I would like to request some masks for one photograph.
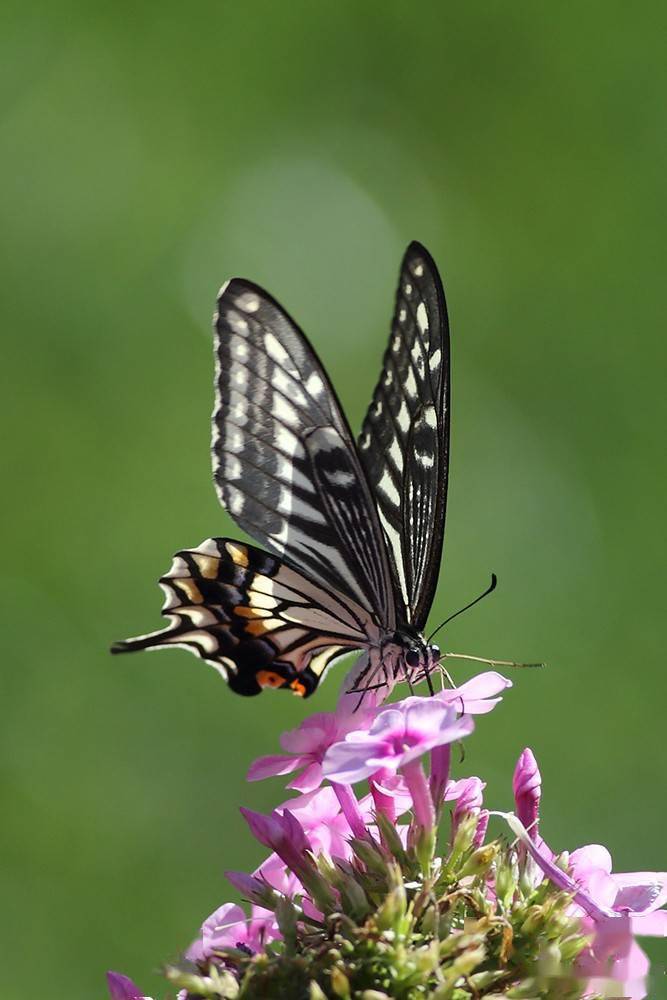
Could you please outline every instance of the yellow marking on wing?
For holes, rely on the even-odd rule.
[[[192,553],[192,557],[199,569],[203,577],[207,579],[216,579],[218,574],[219,560],[211,556]]]
[[[326,668],[330,660],[338,653],[347,648],[347,647],[340,645],[328,647],[312,657],[308,664],[312,671],[319,677]]]
[[[284,623],[278,619],[257,619],[246,622],[245,631],[250,634],[256,636],[261,636],[267,632],[284,627]]]
[[[271,612],[269,609],[257,608],[239,605],[234,608],[234,614],[241,617],[250,619],[265,618],[271,617]]]
[[[203,603],[204,599],[196,583],[189,577],[187,578],[181,578],[174,580],[171,586],[181,591],[187,598],[193,604]]]
[[[236,565],[244,568],[247,567],[249,562],[246,548],[240,545],[228,542],[225,545],[226,550]]]
[[[252,607],[263,609],[268,609],[272,610],[278,607],[279,603],[275,598],[258,590],[254,589],[250,589],[247,596]]]

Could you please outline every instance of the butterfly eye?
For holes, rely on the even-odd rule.
[[[409,667],[414,668],[418,667],[421,659],[419,650],[416,648],[412,648],[406,651],[405,658],[406,662]]]

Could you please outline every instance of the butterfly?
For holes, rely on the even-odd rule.
[[[356,443],[329,378],[304,334],[276,300],[252,282],[234,278],[220,290],[214,322],[216,370],[212,441],[214,483],[221,503],[241,529],[258,541],[262,549],[230,538],[212,538],[176,554],[170,570],[158,581],[166,597],[162,612],[170,622],[164,629],[114,644],[113,653],[184,646],[216,668],[236,693],[249,696],[268,688],[286,689],[306,698],[313,693],[333,661],[354,651],[363,653],[354,672],[354,690],[393,685],[397,680],[429,678],[440,657],[438,647],[425,640],[424,629],[435,593],[443,545],[448,477],[450,413],[450,341],[444,290],[435,263],[423,245],[413,241],[402,259],[390,337],[377,384]]]

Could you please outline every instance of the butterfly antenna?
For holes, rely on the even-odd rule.
[[[445,619],[428,637],[427,642],[429,644],[438,632],[447,624],[459,615],[468,610],[494,591],[497,585],[497,577],[495,573],[491,574],[491,582],[485,591],[465,606]]]

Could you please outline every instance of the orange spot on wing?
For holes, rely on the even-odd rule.
[[[225,548],[235,564],[236,565],[244,568],[247,567],[249,562],[246,548],[238,544],[227,542]]]
[[[271,671],[263,670],[257,672],[257,681],[262,688],[267,687],[276,688],[284,686],[285,682],[284,678],[278,674]]]
[[[184,594],[189,601],[194,604],[203,603],[203,597],[196,583],[190,577],[176,579],[170,582],[171,587]]]
[[[199,569],[203,577],[207,579],[216,579],[218,573],[219,559],[208,555],[196,554],[193,553],[192,557]]]
[[[296,679],[290,683],[290,687],[295,693],[297,696],[304,697],[306,693],[306,689],[304,684]]]

